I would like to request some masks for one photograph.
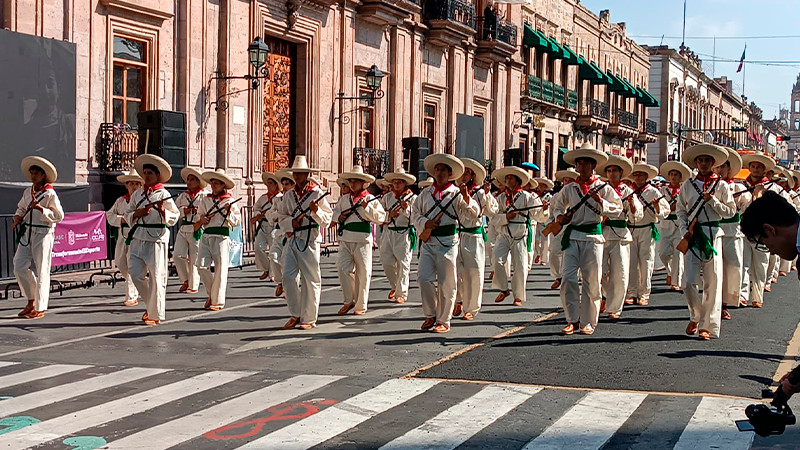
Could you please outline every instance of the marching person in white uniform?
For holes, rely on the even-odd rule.
[[[490,270],[489,279],[493,281],[494,275],[494,267],[491,261],[493,261],[494,248],[498,237],[499,231],[490,221],[488,221],[487,230],[486,255],[490,264]],[[493,178],[492,183],[495,187],[497,191],[490,193],[494,198],[495,203],[497,203],[497,198],[505,189],[504,180],[498,180]],[[507,273],[507,277],[511,277],[510,264],[507,260],[504,265]]]
[[[634,164],[631,177],[634,181],[633,190],[643,206],[643,217],[628,224],[633,238],[631,246],[631,271],[638,276],[631,278],[628,287],[626,304],[649,305],[652,285],[651,281],[654,268],[656,243],[660,238],[657,225],[659,221],[666,218],[670,211],[668,202],[661,192],[650,184],[650,181],[658,175],[658,168],[648,164]]]
[[[679,196],[677,214],[681,231],[688,243],[689,247],[686,253],[686,270],[683,286],[689,308],[690,320],[686,328],[686,333],[691,336],[699,331],[699,339],[706,340],[720,336],[722,296],[722,277],[723,273],[721,220],[734,214],[736,208],[728,183],[721,181],[711,168],[725,162],[729,155],[724,148],[711,144],[702,144],[685,149],[683,156],[683,162],[698,169],[698,174],[683,183]],[[702,271],[703,294],[701,298],[698,288]],[[690,226],[694,221],[694,225],[690,231]]]
[[[57,171],[54,165],[44,158],[36,156],[28,156],[21,161],[21,171],[32,183],[31,188],[25,190],[17,206],[13,220],[12,230],[17,244],[13,262],[14,274],[21,291],[28,301],[24,309],[18,313],[19,317],[31,319],[41,318],[48,308],[50,288],[50,275],[55,225],[63,220],[64,213],[58,197],[51,184],[57,179]]]
[[[201,198],[205,197],[207,193],[206,187],[207,183],[202,178],[201,172],[195,169],[187,167],[181,170],[181,176],[187,186],[187,190],[179,195],[175,201],[180,213],[179,221],[180,225],[175,241],[173,253],[173,260],[180,280],[182,284],[178,291],[193,295],[198,292],[200,278],[197,267],[197,259],[200,243],[195,233],[194,225],[198,217],[197,211]]]
[[[195,231],[202,231],[197,262],[199,272],[208,297],[204,308],[217,311],[225,307],[228,273],[230,264],[230,230],[241,224],[241,216],[240,209],[228,191],[236,187],[233,179],[219,168],[214,171],[203,172],[202,177],[211,186],[211,193],[201,198],[198,208],[198,219],[195,225]],[[215,270],[211,272],[212,262]]]
[[[412,221],[422,242],[419,257],[418,276],[423,306],[423,311],[426,318],[421,327],[422,330],[432,330],[437,333],[445,333],[449,331],[457,291],[457,274],[456,269],[459,240],[457,228],[458,218],[468,214],[479,215],[478,203],[469,196],[466,185],[456,186],[452,183],[461,177],[464,171],[463,163],[457,158],[448,154],[433,154],[426,157],[424,161],[425,170],[433,176],[434,184],[422,190],[412,206]]]
[[[373,246],[372,223],[384,223],[387,214],[378,199],[366,190],[367,185],[375,181],[375,177],[363,172],[363,168],[357,165],[349,172],[341,173],[341,178],[348,180],[350,189],[349,194],[341,196],[337,202],[332,214],[332,221],[338,222],[339,243],[338,262],[338,273],[345,303],[339,311],[339,315],[345,315],[352,309],[356,315],[364,315],[367,311],[372,272]]]
[[[142,318],[144,324],[152,326],[165,319],[165,305],[168,276],[168,266],[169,228],[177,223],[180,213],[169,193],[162,184],[170,179],[172,173],[170,165],[162,158],[149,154],[144,154],[137,157],[134,164],[137,172],[141,175],[144,181],[144,186],[133,194],[125,219],[131,226],[126,243],[129,247],[129,269],[131,277],[146,306],[146,311]]]
[[[486,175],[486,170],[478,161],[468,158],[461,158],[465,170],[460,179],[460,184],[465,184],[470,195],[478,206],[478,214],[473,214],[469,211],[458,218],[459,246],[457,261],[457,296],[453,316],[457,317],[464,313],[464,320],[473,320],[481,307],[483,292],[483,284],[486,260],[485,246],[487,237],[483,221],[485,216],[491,216],[496,212],[497,206],[496,199],[489,192],[489,184],[485,183]]]
[[[544,236],[542,232],[550,217],[549,205],[552,197],[551,191],[554,187],[553,181],[543,177],[537,177],[533,179],[538,184],[535,192],[543,204],[542,213],[544,220],[537,222],[537,226],[535,232],[534,242],[535,246],[534,264],[548,265],[551,240],[551,236]]]
[[[409,189],[409,185],[416,183],[416,177],[407,173],[402,168],[398,168],[395,172],[387,174],[384,179],[391,185],[391,190],[381,198],[381,202],[387,214],[381,235],[380,254],[381,262],[390,286],[389,299],[401,304],[407,302],[409,289],[412,255],[417,246],[417,237],[415,228],[411,225],[411,208],[417,196]]]
[[[275,209],[277,203],[282,196],[280,189],[280,180],[273,172],[264,172],[261,179],[267,188],[267,192],[261,195],[254,205],[253,210],[254,214],[250,221],[255,227],[255,260],[256,266],[262,273],[259,277],[260,280],[264,280],[271,276],[274,279],[275,274],[270,272],[271,265],[269,253],[272,245],[274,227],[275,223],[267,219],[269,211]]]
[[[290,314],[290,318],[284,326],[285,330],[298,326],[304,330],[315,328],[318,316],[321,292],[320,248],[322,240],[320,230],[331,225],[332,211],[323,191],[318,184],[308,180],[312,172],[319,172],[319,169],[309,167],[305,155],[297,155],[290,170],[295,181],[295,188],[285,194],[279,208],[279,223],[281,234],[287,237],[283,252],[283,282]]]
[[[128,248],[125,244],[130,227],[124,219],[124,215],[128,209],[132,194],[143,186],[143,179],[134,171],[117,176],[117,181],[123,184],[127,190],[127,194],[117,199],[111,209],[106,212],[106,218],[110,225],[117,228],[115,248],[115,256],[114,261],[125,283],[126,292],[124,306],[134,306],[138,304],[139,295],[137,290],[131,279],[128,267]]]
[[[604,240],[601,224],[602,218],[618,214],[623,210],[621,200],[610,186],[595,176],[594,171],[598,164],[605,164],[608,156],[605,152],[599,151],[587,142],[578,149],[570,151],[564,154],[565,161],[576,166],[579,176],[574,182],[564,186],[561,193],[554,198],[551,205],[554,220],[564,228],[560,243],[563,250],[563,279],[560,293],[568,324],[561,331],[569,336],[579,329],[582,334],[590,335],[594,333],[597,325],[601,303],[601,274]],[[579,270],[582,277],[582,286],[579,282],[578,274]]]
[[[600,314],[607,312],[610,319],[615,320],[619,319],[624,306],[625,295],[629,280],[631,260],[631,248],[632,236],[627,223],[641,220],[643,213],[643,206],[631,187],[621,181],[623,177],[629,176],[633,169],[633,164],[626,158],[609,154],[609,160],[595,170],[605,174],[609,184],[622,201],[623,210],[615,214],[609,214],[602,224],[603,234],[605,241],[603,252],[603,280],[602,284],[603,298],[600,309]]]
[[[550,288],[554,290],[559,289],[562,283],[563,273],[563,252],[560,241],[561,233],[547,236],[551,242],[550,246],[549,263],[551,277],[555,279]],[[555,174],[556,180],[560,181],[562,186],[561,190],[552,196],[551,201],[549,222],[553,220],[552,205],[555,200],[556,196],[560,195],[564,190],[563,188],[573,182],[579,175],[577,171],[571,167],[567,169],[558,171]]]
[[[270,272],[277,285],[275,293],[275,297],[280,297],[284,294],[283,283],[283,268],[282,261],[285,242],[287,241],[286,234],[281,232],[279,223],[280,217],[279,213],[282,201],[287,193],[294,189],[295,183],[291,173],[287,168],[276,170],[275,176],[280,180],[281,189],[281,195],[277,196],[273,199],[274,205],[266,214],[266,219],[272,224],[273,230],[269,254],[270,264]]]
[[[722,276],[722,306],[721,317],[725,320],[733,319],[727,307],[738,307],[740,303],[744,262],[744,235],[739,228],[740,216],[748,202],[748,197],[743,197],[746,190],[743,184],[736,182],[732,177],[742,169],[742,159],[734,149],[726,148],[728,159],[725,163],[714,168],[714,172],[720,177],[722,181],[728,184],[736,206],[733,214],[723,217],[720,221],[720,227],[723,233],[722,246],[723,271]]]
[[[521,187],[531,182],[527,171],[517,167],[504,167],[494,171],[492,177],[504,180],[506,190],[497,197],[498,207],[496,214],[491,214],[491,222],[498,230],[498,236],[493,255],[493,265],[495,274],[492,285],[501,291],[495,299],[496,304],[513,294],[515,306],[521,306],[526,300],[526,283],[529,270],[529,252],[533,247],[533,230],[536,221],[544,221],[546,217],[542,210],[542,203],[539,197],[526,191]],[[509,290],[509,281],[503,265],[510,256],[513,271]]]
[[[660,175],[670,182],[660,188],[661,193],[670,205],[670,211],[665,220],[660,221],[659,228],[661,240],[660,257],[666,269],[666,283],[671,291],[681,291],[680,285],[682,281],[684,270],[684,257],[676,248],[682,237],[677,221],[676,208],[682,183],[691,176],[691,169],[680,161],[669,161],[662,164],[660,168]]]

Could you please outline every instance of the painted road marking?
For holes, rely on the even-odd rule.
[[[5,388],[20,384],[60,375],[91,367],[90,365],[80,365],[54,364],[0,377],[0,387]]]
[[[746,406],[754,401],[704,397],[701,401],[674,448],[675,450],[720,449],[730,450],[749,449],[754,439],[754,433],[750,432],[745,433],[739,432],[735,424],[735,420],[744,419]]]

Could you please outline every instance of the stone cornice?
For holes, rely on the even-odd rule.
[[[141,1],[117,0],[100,0],[101,4],[110,9],[118,9],[161,21],[167,20],[174,17],[174,11],[166,11],[143,5]]]

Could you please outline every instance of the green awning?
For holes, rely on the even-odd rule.
[[[523,44],[524,46],[536,48],[550,52],[552,44],[550,40],[540,32],[534,29],[528,24],[524,24],[524,29]]]
[[[613,81],[612,77],[602,71],[602,70],[596,63],[592,62],[591,63],[592,67],[601,75],[602,79],[602,80],[598,81],[598,83],[603,84],[610,86],[612,85]]]
[[[573,51],[571,49],[568,45],[564,44],[562,47],[564,51],[565,56],[563,62],[568,65],[581,65],[584,63],[584,59],[578,55]]]
[[[579,65],[579,77],[584,80],[588,80],[592,82],[601,83],[605,84],[606,77],[591,63],[587,60],[583,60]]]
[[[624,94],[629,97],[637,99],[637,101],[641,101],[642,97],[642,96],[633,86],[628,80],[624,78],[620,78],[623,83],[625,84],[628,89],[628,93]]]
[[[629,89],[621,79],[621,78],[613,74],[610,69],[606,72],[611,80],[611,84],[609,84],[609,91],[625,95],[629,95],[630,93]]]
[[[552,37],[548,37],[548,41],[550,42],[550,53],[553,58],[558,59],[562,59],[566,57],[566,54],[562,46]]]
[[[643,99],[642,104],[648,107],[660,107],[660,101],[653,96],[645,89],[637,86],[637,90],[643,95]]]
[[[564,170],[569,168],[573,166],[569,164],[564,160],[564,154],[569,151],[568,150],[567,148],[559,148],[559,152],[557,158],[557,170]]]

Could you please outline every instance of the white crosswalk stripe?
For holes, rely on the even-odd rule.
[[[360,394],[301,421],[283,428],[273,433],[239,448],[242,449],[258,449],[269,448],[292,449],[303,449],[312,447],[336,436],[378,414],[396,406],[426,391],[438,383],[437,382],[423,379],[392,379],[364,393]]]
[[[79,371],[93,366],[55,365],[30,368],[30,364],[0,362],[0,367],[12,367],[1,377],[0,394],[23,393],[0,401],[0,448],[25,449],[90,431],[108,442],[103,449],[164,449],[178,447],[219,448],[220,441],[204,434],[256,416],[272,408],[306,396],[340,401],[323,402],[320,411],[298,419],[272,421],[269,428],[227,442],[225,448],[255,449],[276,448],[291,450],[312,448],[319,445],[401,449],[451,450],[463,445],[486,448],[495,439],[504,439],[504,430],[514,430],[516,434],[503,444],[505,448],[542,449],[600,449],[616,437],[628,443],[633,435],[659,433],[670,425],[675,450],[716,449],[746,450],[753,444],[753,433],[739,433],[733,421],[744,418],[744,408],[753,401],[708,396],[685,403],[697,406],[669,424],[642,421],[649,416],[644,406],[663,404],[660,400],[644,402],[648,393],[601,391],[565,394],[561,390],[496,383],[479,386],[423,378],[393,379],[369,387],[346,376],[302,374],[282,380],[256,381],[255,371],[212,371],[182,376],[178,369],[124,368],[98,374]],[[170,420],[155,423],[130,417],[161,407],[166,410],[154,412],[154,417],[167,413]],[[41,421],[25,413],[53,405],[58,416]],[[519,426],[534,416],[539,422],[534,431]],[[27,391],[26,382],[42,382],[44,389]],[[386,433],[372,425],[364,426],[365,422],[387,425]],[[401,418],[414,411],[413,424]],[[144,390],[129,392],[141,382]],[[551,401],[562,395],[570,401]],[[341,391],[353,393],[342,398]]]

